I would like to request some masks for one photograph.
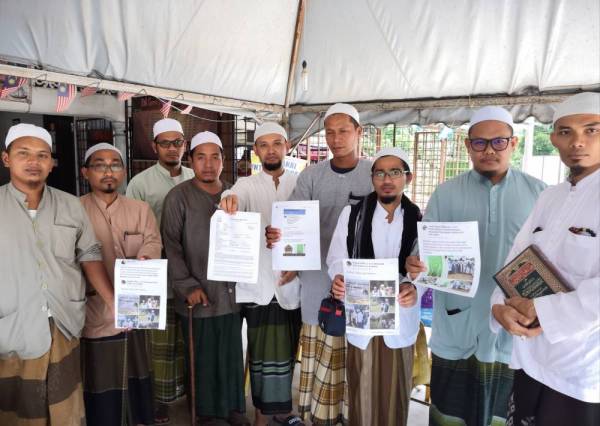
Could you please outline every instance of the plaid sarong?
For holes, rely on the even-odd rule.
[[[299,391],[300,395],[299,402],[299,413],[304,418],[309,412],[311,422],[316,425],[333,425],[348,421],[347,389],[345,373],[346,341],[344,336],[336,337],[324,334],[318,325],[311,325],[303,323],[301,333],[302,356]]]
[[[0,360],[0,425],[39,426],[49,425],[76,426],[85,425],[85,415],[80,370],[80,353],[79,340],[75,338],[68,340],[57,328],[54,322],[50,317],[51,346],[48,352],[36,359],[21,359],[15,356]]]
[[[129,332],[107,337],[91,339],[87,338],[81,338],[81,358],[85,405],[88,426],[124,425],[154,425],[154,412],[151,380],[145,338],[146,331],[134,330]]]
[[[186,384],[185,372],[184,343],[180,325],[177,321],[174,305],[172,300],[168,300],[167,307],[166,330],[148,330],[148,340],[151,363],[150,367],[152,372],[153,384],[153,391],[155,400],[161,403],[169,403],[174,401],[181,397],[185,394]]]
[[[429,414],[429,424],[433,426],[459,425],[496,426],[505,425],[508,404],[513,382],[513,371],[505,364],[499,362],[491,363],[484,363],[477,360],[474,355],[467,359],[453,360],[448,360],[432,354],[431,393],[431,402]]]
[[[248,351],[253,405],[265,415],[289,413],[292,409],[292,382],[301,324],[301,318],[300,309],[284,310],[274,298],[268,305],[244,304],[242,308],[242,315],[247,321]]]

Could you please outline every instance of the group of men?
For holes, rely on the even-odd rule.
[[[440,185],[432,194],[423,217],[419,208],[402,192],[414,177],[410,157],[400,148],[384,148],[370,161],[359,158],[360,116],[353,106],[335,103],[324,116],[326,142],[334,158],[308,167],[298,177],[284,170],[283,161],[291,146],[284,128],[270,121],[256,128],[254,150],[263,165],[261,173],[241,178],[232,186],[221,180],[224,155],[221,139],[212,132],[197,133],[187,145],[181,124],[166,118],[154,124],[152,143],[159,162],[130,180],[125,197],[117,192],[126,175],[121,151],[109,144],[93,145],[86,153],[82,172],[92,191],[79,199],[44,184],[52,168],[52,138],[43,128],[21,123],[9,129],[2,158],[12,180],[0,188],[0,266],[4,275],[0,305],[0,424],[111,425],[168,423],[168,403],[183,395],[190,365],[185,337],[191,332],[195,355],[196,410],[200,424],[246,424],[243,375],[242,320],[246,320],[254,425],[300,425],[307,416],[313,424],[407,425],[415,342],[419,331],[421,287],[410,282],[427,267],[418,258],[417,221],[478,221],[482,264],[479,289],[473,298],[435,291],[431,344],[432,358],[430,424],[491,425],[495,422],[525,425],[596,424],[600,416],[600,240],[596,236],[600,229],[600,93],[582,93],[565,100],[556,111],[551,139],[570,172],[569,181],[546,190],[542,182],[510,167],[510,156],[518,144],[511,115],[500,107],[484,107],[473,114],[465,143],[474,169]],[[397,258],[400,275],[398,334],[372,337],[349,333],[344,336],[325,335],[318,322],[319,303],[330,294],[344,300],[343,260],[349,258]],[[167,330],[125,330],[114,328],[113,269],[116,258],[168,259]],[[258,283],[217,282],[206,279],[210,219],[218,207],[231,214],[241,211],[260,212],[262,227]],[[319,200],[322,269],[317,271],[272,271],[270,250],[281,238],[281,230],[271,227],[271,203],[288,200]],[[534,299],[505,298],[493,283],[493,274],[530,244],[536,244],[570,283],[573,291]],[[300,393],[297,415],[293,407],[292,381],[299,344],[301,348]],[[180,164],[188,150],[191,170]],[[194,316],[189,331],[187,316]]]

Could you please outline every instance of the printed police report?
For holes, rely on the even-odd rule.
[[[208,280],[251,283],[256,283],[258,279],[258,270],[260,247],[261,220],[259,213],[251,212],[237,212],[233,215],[228,214],[221,210],[217,210],[211,218],[210,226],[209,249],[207,276]]]
[[[420,260],[425,263],[428,271],[419,275],[413,282],[436,290],[469,297],[474,297],[478,288],[481,265],[479,247],[478,224],[474,222],[418,222],[418,240]]]

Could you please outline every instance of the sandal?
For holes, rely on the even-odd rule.
[[[169,406],[165,404],[161,403],[158,403],[156,408],[155,411],[154,419],[155,425],[167,425],[170,423],[169,412]]]
[[[305,425],[301,418],[297,415],[290,415],[284,419],[278,418],[275,416],[273,417],[273,421],[278,424],[282,425],[293,426],[305,426]]]

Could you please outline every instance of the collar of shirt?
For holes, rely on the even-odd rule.
[[[97,206],[102,213],[106,216],[107,214],[110,215],[120,208],[121,200],[123,196],[121,194],[117,194],[117,198],[109,205],[103,200],[92,192],[91,196]]]
[[[11,180],[8,186],[10,193],[15,197],[19,204],[29,216],[28,210],[29,210],[26,200],[28,196],[16,188]],[[36,210],[38,211],[43,209],[46,203],[47,195],[48,192],[46,184],[44,186],[41,199],[39,204]]]
[[[378,199],[375,211],[373,217],[373,221],[380,221],[388,223],[387,217],[388,213],[386,209],[382,206],[380,201]],[[393,223],[400,219],[401,221],[403,218],[403,210],[399,204],[395,209],[392,223]]]
[[[571,191],[572,190],[584,190],[590,187],[598,188],[600,181],[600,169],[596,170],[596,171],[580,180],[576,185],[572,185],[569,181]]]
[[[171,179],[179,177],[183,174],[183,165],[180,165],[179,174],[175,176],[171,176],[171,174],[169,170],[162,165],[157,160],[156,164],[156,168],[159,173],[163,176],[167,178]]]

